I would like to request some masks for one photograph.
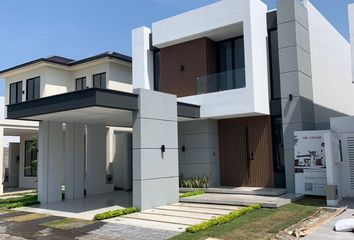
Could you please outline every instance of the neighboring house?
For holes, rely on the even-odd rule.
[[[38,122],[13,120],[5,119],[5,97],[0,97],[0,165],[3,170],[0,175],[2,180],[2,183],[0,187],[0,195],[7,188],[36,189],[37,184],[36,180],[37,174],[37,154],[35,146],[35,142],[37,141],[38,129]]]
[[[297,130],[328,129],[330,117],[354,115],[354,108],[347,103],[354,102],[354,87],[351,80],[350,45],[320,13],[308,1],[290,0],[280,0],[276,10],[268,11],[266,5],[260,0],[225,0],[154,23],[151,29],[144,27],[133,30],[132,37],[133,67],[130,58],[116,53],[106,53],[87,59],[76,61],[59,57],[41,59],[5,70],[0,73],[6,80],[7,118],[39,121],[38,188],[40,202],[61,201],[61,190],[64,183],[66,198],[76,198],[113,191],[112,179],[120,178],[121,183],[132,184],[134,206],[145,209],[178,201],[179,177],[209,177],[211,186],[286,187],[289,192],[294,192],[294,157],[293,134]],[[117,167],[109,167],[114,150],[109,151],[112,127],[127,127],[126,131],[132,131],[132,146],[129,141],[131,137],[123,132],[122,140],[117,139],[115,147],[125,149],[119,159],[128,159],[127,155],[133,154],[132,164],[127,160]]]
[[[132,92],[131,77],[131,58],[112,52],[108,52],[85,59],[76,61],[56,56],[36,60],[0,72],[0,74],[6,81],[5,89],[6,93],[5,101],[6,105],[17,106],[25,102],[31,102],[35,104],[38,99],[61,94],[93,88],[112,89],[127,92]],[[128,176],[113,176],[114,171],[118,172],[117,167],[122,165],[125,159],[124,167],[128,173],[131,166],[131,154],[127,154],[131,139],[131,128],[109,128],[92,126],[98,132],[105,135],[105,139],[101,139],[104,148],[100,148],[93,139],[88,146],[100,158],[105,159],[93,167],[92,172],[96,169],[104,169],[99,174],[104,178],[104,182],[99,183],[94,172],[90,174],[85,172],[87,184],[87,194],[101,193],[113,191],[115,187],[123,189],[131,189],[131,183]],[[16,154],[10,150],[10,161],[16,163],[15,159],[19,157],[20,178],[18,183],[12,178],[18,178],[12,170],[4,176],[5,180],[10,179],[10,183],[5,182],[5,187],[17,186],[23,188],[32,188],[36,186],[37,176],[37,153],[28,154],[27,148],[30,148],[33,135],[38,135],[38,122],[10,120],[0,121],[1,126],[5,126],[4,134],[21,135],[20,144],[10,143],[10,149],[16,149]],[[85,131],[91,131],[91,126],[87,127],[82,124],[78,123],[72,126],[77,132],[81,131],[83,137],[74,139],[71,147],[77,148],[87,140],[92,140],[86,138]],[[33,133],[24,135],[17,127],[24,127],[32,126]],[[83,121],[79,113],[75,112],[66,117],[74,120]],[[84,191],[77,193],[72,192],[66,194],[66,198],[73,198],[75,194],[83,197]],[[63,121],[60,125],[63,134],[69,126]],[[101,119],[100,113],[88,112],[95,119]],[[115,145],[118,140],[125,149],[121,147],[118,154]],[[85,168],[90,167],[83,161],[79,171],[83,172]],[[56,168],[57,177],[66,175],[58,168]],[[85,149],[82,145],[77,154],[85,155]],[[29,168],[25,166],[27,162],[33,165]],[[65,184],[65,177],[61,178],[61,183]],[[51,141],[53,139],[47,139],[46,144]],[[63,152],[63,149],[57,151]],[[41,169],[41,163],[38,168]]]

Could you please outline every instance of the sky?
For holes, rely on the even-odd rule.
[[[106,51],[114,51],[131,56],[131,30],[141,26],[151,27],[151,23],[174,15],[218,1],[219,0],[55,0],[0,0],[0,69],[5,69],[34,59],[56,55],[74,59],[79,59],[91,56]],[[354,0],[313,0],[311,1],[345,38],[349,39],[348,26],[347,5],[354,2]],[[275,8],[277,0],[262,0],[267,4],[269,9]],[[4,82],[0,80],[0,95],[4,95]]]

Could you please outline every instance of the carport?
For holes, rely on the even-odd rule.
[[[177,126],[178,116],[184,119],[199,118],[199,106],[181,103],[177,103],[176,96],[159,92],[142,89],[137,89],[132,93],[116,91],[105,89],[92,88],[85,90],[67,93],[7,106],[7,117],[13,119],[39,121],[38,185],[39,200],[43,203],[62,201],[62,185],[65,184],[65,199],[75,199],[100,194],[105,194],[113,191],[110,177],[107,173],[107,166],[105,161],[107,152],[107,127],[119,127],[132,128],[133,141],[132,145],[133,161],[132,173],[133,199],[132,205],[141,209],[145,209],[168,204],[178,202],[178,153]]]

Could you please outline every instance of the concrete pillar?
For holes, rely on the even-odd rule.
[[[3,185],[4,179],[4,171],[3,167],[4,163],[3,153],[4,143],[4,128],[2,127],[0,127],[0,195],[2,195],[4,191],[4,183]]]
[[[64,134],[63,130],[62,123],[46,121],[41,121],[39,127],[39,141],[38,164],[38,195],[40,203],[46,203],[60,201],[62,200],[62,189],[64,165]]]
[[[85,185],[87,195],[93,195],[106,193],[114,191],[114,184],[107,184],[106,180],[107,172],[107,133],[108,129],[103,125],[87,125],[87,172],[86,176]]]
[[[139,111],[134,113],[133,120],[133,205],[143,210],[159,206],[178,202],[179,198],[178,169],[178,148],[177,125],[177,107],[176,96],[159,92],[142,89],[137,89],[133,91],[139,95],[138,103],[139,107]],[[161,150],[164,146],[165,151]]]
[[[80,198],[84,196],[84,125],[80,124],[68,123],[67,122],[65,130],[65,199],[71,199]]]
[[[153,58],[153,53],[150,49],[150,36],[151,30],[146,27],[143,27],[132,30],[132,45],[133,67],[132,75],[133,81],[133,88],[141,88],[153,90],[154,88],[154,81]]]
[[[312,83],[311,60],[309,35],[308,24],[308,14],[306,6],[299,0],[279,0],[277,8],[278,38],[280,73],[282,116],[283,126],[284,148],[286,182],[288,192],[295,192],[294,153],[294,131],[305,130],[312,130],[315,128],[314,119],[314,111]]]

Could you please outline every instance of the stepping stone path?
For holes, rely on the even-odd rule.
[[[238,206],[232,206],[208,204],[180,203],[169,205],[147,210],[111,219],[105,220],[105,222],[139,227],[156,229],[179,232],[183,232],[187,227],[204,222],[210,219],[228,214],[234,211],[242,208]]]

